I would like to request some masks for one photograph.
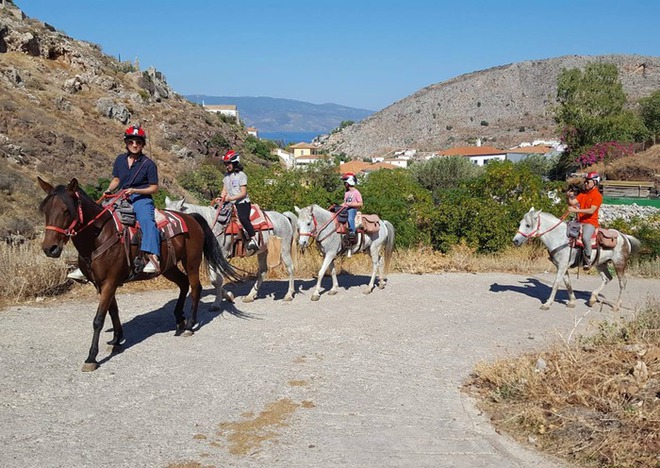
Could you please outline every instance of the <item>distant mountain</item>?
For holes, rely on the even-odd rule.
[[[374,111],[343,106],[335,104],[314,104],[296,100],[267,97],[243,97],[192,95],[183,96],[194,103],[210,105],[228,104],[237,106],[240,117],[248,126],[254,126],[261,132],[316,132],[320,134],[327,133],[337,128],[342,121],[352,121],[357,122],[374,113]]]
[[[452,147],[473,144],[479,138],[482,143],[501,148],[508,148],[525,141],[557,139],[558,135],[551,108],[556,104],[557,78],[563,69],[583,68],[589,63],[601,62],[614,64],[618,67],[620,80],[631,106],[635,106],[638,100],[660,88],[660,57],[628,55],[578,56],[574,55],[541,60],[524,61],[466,74],[424,88],[372,115],[360,122],[330,136],[324,143],[325,149],[336,154],[344,153],[353,158],[383,156],[402,149],[416,149],[422,152],[432,152]]]

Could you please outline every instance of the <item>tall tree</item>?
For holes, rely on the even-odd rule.
[[[583,69],[564,69],[558,77],[557,88],[557,105],[555,109],[555,118],[562,132],[562,140],[568,147],[559,165],[566,171],[574,169],[576,157],[594,144],[606,141],[620,141],[624,142],[641,141],[646,137],[647,131],[641,119],[632,112],[625,109],[626,99],[616,65],[608,63],[590,63]]]
[[[640,100],[640,109],[641,117],[643,121],[650,133],[654,144],[655,144],[660,133],[660,90],[657,90],[649,96]]]

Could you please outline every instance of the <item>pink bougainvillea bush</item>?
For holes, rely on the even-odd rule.
[[[602,142],[594,145],[589,148],[583,153],[578,156],[576,162],[582,168],[587,167],[602,162],[607,163],[621,158],[630,156],[634,154],[634,145],[631,143],[622,143],[615,141],[611,141],[607,142]]]

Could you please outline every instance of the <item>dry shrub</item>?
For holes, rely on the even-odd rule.
[[[633,318],[612,323],[602,322],[596,334],[572,343],[567,341],[548,350],[492,363],[479,363],[468,385],[469,390],[480,400],[479,405],[492,416],[493,423],[519,440],[575,463],[602,466],[657,466],[660,449],[660,400],[657,395],[660,384],[660,301],[656,298],[650,300]]]

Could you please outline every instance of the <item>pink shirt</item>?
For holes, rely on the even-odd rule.
[[[344,197],[344,204],[350,204],[357,203],[361,205],[363,204],[363,202],[361,194],[357,189],[353,188],[352,189],[345,192]]]

